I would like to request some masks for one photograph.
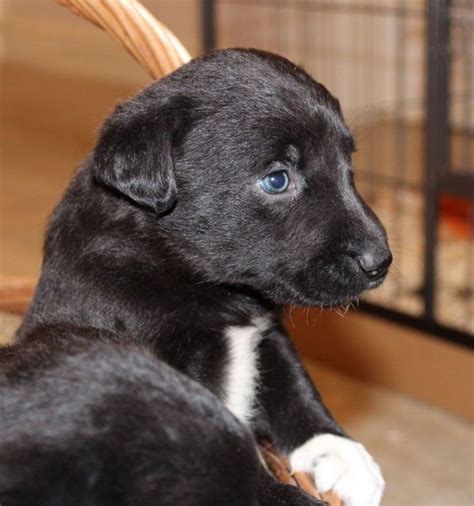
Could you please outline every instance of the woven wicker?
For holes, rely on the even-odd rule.
[[[153,78],[157,79],[171,72],[190,60],[189,53],[171,31],[160,22],[145,8],[136,0],[57,0],[60,4],[69,8],[76,14],[88,20],[108,33],[117,41],[126,48],[131,55],[148,70]],[[261,454],[269,470],[283,483],[300,487],[313,497],[327,501],[332,506],[341,506],[341,501],[333,493],[319,494],[310,475],[306,473],[292,473],[287,458],[266,441],[262,441],[259,446]]]
[[[132,56],[149,71],[153,78],[157,79],[169,73],[190,60],[190,55],[181,43],[171,31],[154,17],[145,7],[135,0],[57,0],[60,4],[68,7],[76,14],[88,20],[108,33],[118,42],[123,45]]]

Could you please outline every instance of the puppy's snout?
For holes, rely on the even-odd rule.
[[[365,251],[356,258],[361,269],[371,282],[378,280],[386,275],[393,259],[391,252],[387,248],[374,251]]]
[[[356,244],[353,243],[348,247],[347,252],[355,261],[357,265],[371,283],[372,282],[379,280],[386,275],[392,262],[392,255],[385,241],[363,241]]]

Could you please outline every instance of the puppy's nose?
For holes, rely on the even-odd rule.
[[[358,264],[370,281],[374,281],[379,279],[386,275],[393,258],[391,252],[385,249],[377,251],[369,252],[365,252],[357,257]]]

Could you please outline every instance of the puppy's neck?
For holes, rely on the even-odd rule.
[[[37,295],[19,335],[41,322],[61,322],[67,319],[79,326],[98,328],[148,341],[159,341],[164,335],[171,342],[178,341],[191,332],[195,335],[201,332],[248,324],[256,317],[271,315],[272,319],[278,318],[280,309],[255,292],[244,287],[209,282],[180,257],[179,245],[169,243],[169,233],[152,213],[145,213],[112,193],[99,189],[86,170],[77,175],[62,202],[55,211],[51,222],[45,247],[45,257]]]

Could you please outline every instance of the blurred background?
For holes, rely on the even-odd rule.
[[[287,308],[287,325],[328,402],[350,432],[364,440],[383,466],[388,482],[386,504],[415,504],[474,505],[474,440],[470,423],[474,413],[474,123],[474,1],[468,0],[143,0],[143,4],[176,34],[193,56],[214,47],[256,47],[280,53],[301,65],[338,97],[357,140],[356,181],[360,191],[386,225],[395,259],[392,272],[383,287],[365,296],[357,311],[325,312]],[[91,148],[100,123],[114,105],[151,81],[142,67],[102,31],[50,0],[0,0],[0,333],[11,334],[30,295],[41,265],[41,249],[47,218],[75,168]]]

